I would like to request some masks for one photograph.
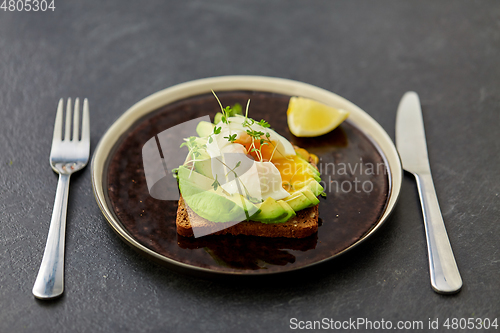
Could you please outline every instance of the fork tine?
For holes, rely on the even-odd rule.
[[[64,141],[68,141],[72,138],[70,138],[71,122],[71,98],[68,98],[66,110],[66,114],[65,131]]]
[[[61,141],[62,140],[63,110],[63,99],[62,97],[59,101],[56,116],[54,128],[53,137],[53,142]]]
[[[73,133],[72,140],[74,141],[78,141],[79,139],[79,116],[80,118],[79,111],[79,98],[76,98],[75,101],[73,119]]]
[[[85,97],[83,106],[82,125],[82,141],[85,142],[90,143],[90,134],[89,113],[89,108],[88,99],[86,98]]]

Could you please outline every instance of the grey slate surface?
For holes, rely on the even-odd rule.
[[[198,1],[55,1],[55,12],[0,12],[0,255],[0,332],[261,332],[289,332],[290,317],[306,320],[365,318],[372,320],[422,320],[427,328],[429,318],[500,318],[500,275],[499,224],[500,182],[500,4],[495,1]],[[345,256],[283,282],[231,284],[183,276],[149,262],[126,245],[113,232],[98,209],[91,190],[90,168],[72,178],[66,244],[66,289],[63,298],[52,302],[36,301],[30,292],[41,260],[49,224],[57,180],[48,163],[56,104],[60,97],[86,97],[90,98],[92,150],[108,127],[132,104],[152,93],[175,84],[199,78],[235,74],[261,75],[288,78],[313,84],[343,96],[370,113],[394,139],[394,122],[398,101],[406,90],[418,91],[422,102],[432,171],[443,214],[464,283],[463,291],[454,296],[439,296],[430,289],[422,219],[415,182],[406,174],[399,202],[390,220],[374,237]]]

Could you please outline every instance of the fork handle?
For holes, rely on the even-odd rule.
[[[428,173],[415,174],[417,182],[421,203],[423,213],[427,244],[431,283],[432,288],[438,293],[447,294],[458,292],[462,286],[462,280],[456,263],[445,227],[431,175],[429,171]]]
[[[64,289],[64,259],[65,237],[66,222],[70,174],[60,174],[59,177],[55,199],[51,221],[45,249],[41,265],[32,291],[35,297],[41,299],[47,299],[54,298],[61,295]]]

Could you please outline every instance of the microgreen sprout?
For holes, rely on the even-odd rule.
[[[222,185],[218,182],[217,176],[216,174],[214,182],[210,185],[214,188],[214,191],[217,191],[218,187]]]
[[[213,133],[214,134],[216,135],[220,133],[222,128],[223,127],[220,127],[214,126]],[[213,141],[212,135],[210,135],[208,141],[208,143],[212,143]]]
[[[232,134],[234,135],[230,135],[223,138],[227,139],[229,142],[233,143],[236,139],[237,134]]]
[[[197,137],[192,136],[183,140],[186,142],[183,142],[180,146],[181,148],[185,146],[188,147],[189,151],[188,155],[188,159],[185,164],[186,165],[190,167],[191,171],[192,172],[197,161],[201,161],[201,159],[196,159],[202,155],[200,151],[202,151],[206,150],[206,144],[200,144],[200,143],[196,141]]]
[[[264,128],[269,128],[270,126],[270,124],[263,119],[261,119],[257,124]]]
[[[229,122],[227,119],[230,115],[232,112],[232,110],[230,106],[223,107],[221,102],[220,100],[214,91],[212,89],[212,92],[219,104],[221,111],[223,115],[221,119],[222,122],[226,124],[229,124]]]
[[[251,137],[253,138],[251,139],[260,139],[261,136],[264,135],[264,132],[254,130],[250,129],[251,130],[247,130],[246,133]]]

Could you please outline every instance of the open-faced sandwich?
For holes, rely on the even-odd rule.
[[[214,124],[202,121],[197,125],[197,136],[186,138],[184,144],[189,150],[185,163],[178,168],[177,175],[181,197],[179,203],[176,222],[178,235],[187,237],[214,234],[249,235],[267,237],[304,238],[318,231],[318,196],[324,194],[319,171],[316,165],[318,161],[317,157],[298,147],[293,146],[287,139],[275,132],[265,120],[256,121],[248,116],[248,103],[244,115],[240,106],[221,108],[221,112],[216,115]]]

